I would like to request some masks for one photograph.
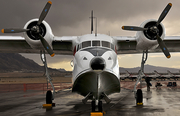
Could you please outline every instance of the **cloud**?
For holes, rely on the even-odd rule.
[[[58,68],[63,68],[67,70],[72,70],[71,66],[70,65],[71,60],[72,62],[73,56],[61,55],[56,55],[53,57],[51,57],[47,54],[46,56],[48,67],[55,68],[60,69]],[[22,53],[24,54],[20,54],[27,58],[32,59],[37,63],[41,65],[42,67],[43,65],[43,64],[40,58],[40,55],[38,54],[26,54]]]
[[[64,36],[81,35],[90,33],[90,18],[89,20],[91,10],[94,10],[94,16],[98,18],[98,33],[108,34],[109,32],[113,36],[119,35],[120,36],[135,36],[136,32],[132,32],[126,31],[121,30],[121,26],[126,25],[135,25],[139,26],[142,22],[148,19],[157,19],[165,7],[169,2],[169,0],[163,0],[163,2],[160,0],[85,0],[52,0],[52,6],[45,20],[49,23],[53,31],[54,35],[59,36]],[[17,27],[22,28],[26,23],[26,22],[34,18],[38,18],[41,12],[47,1],[41,0],[0,0],[1,4],[0,5],[0,11],[2,11],[0,19],[0,28],[4,28]],[[180,23],[179,19],[180,19],[179,11],[180,1],[176,0],[171,0],[172,4],[173,4],[172,8],[165,19],[161,22],[164,24],[166,29],[167,35],[176,35],[180,34],[179,29]],[[120,55],[119,59],[123,61],[119,63],[124,66],[129,66],[140,65],[141,59],[142,55],[136,55],[127,55],[126,56]],[[48,57],[48,63],[52,66],[57,66],[56,63],[67,62],[71,61],[73,57],[71,56],[58,56],[52,59]],[[37,63],[41,64],[40,60],[39,55],[23,55],[35,60]],[[148,60],[152,58],[156,62],[155,58],[160,58],[164,56],[158,55],[150,55]]]
[[[106,32],[111,31],[111,33],[115,35],[119,35],[122,33],[120,29],[121,28],[117,29],[117,27],[121,27],[123,25],[139,25],[145,20],[150,18],[157,19],[162,11],[165,7],[169,1],[168,0],[160,1],[150,1],[134,0],[136,1],[128,0],[88,0],[90,1],[78,0],[74,1],[70,0],[53,0],[52,6],[45,20],[50,24],[52,28],[55,35],[63,36],[65,31],[70,35],[75,34],[79,35],[80,33],[85,34],[83,30],[90,30],[90,18],[89,20],[91,10],[94,10],[94,14],[98,19],[98,26],[99,24],[98,31],[101,32]],[[4,12],[1,14],[0,21],[1,19],[0,25],[2,28],[9,27],[23,27],[27,21],[33,18],[38,18],[42,10],[46,3],[44,0],[18,0],[14,1],[10,0],[0,0],[1,4],[0,5],[0,10]],[[176,0],[172,0],[173,5],[175,4],[170,12],[167,17],[167,19],[176,20],[172,17],[180,18],[180,16],[175,15],[178,11],[178,3],[180,6],[180,2]],[[165,23],[169,22],[169,20],[164,20]],[[114,24],[116,26],[111,26]]]

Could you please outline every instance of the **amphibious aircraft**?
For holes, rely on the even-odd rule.
[[[165,37],[165,28],[161,22],[165,17],[173,4],[169,3],[163,11],[158,19],[159,20],[150,19],[143,22],[140,27],[132,26],[122,26],[122,30],[138,31],[135,37],[110,36],[108,35],[95,33],[87,34],[80,36],[68,36],[58,37],[53,35],[50,25],[44,20],[51,6],[52,2],[48,1],[43,10],[39,18],[30,20],[25,24],[24,28],[18,28],[2,29],[2,33],[16,33],[23,32],[24,36],[23,37],[17,36],[0,36],[0,52],[6,52],[29,53],[41,53],[41,58],[47,69],[47,65],[45,55],[47,53],[53,57],[55,54],[68,55],[73,55],[73,82],[72,92],[75,92],[85,97],[82,101],[86,104],[87,100],[92,100],[92,111],[102,111],[102,99],[104,99],[108,104],[111,100],[107,96],[114,93],[120,92],[120,81],[119,68],[117,54],[122,54],[141,53],[143,54],[140,73],[143,69],[144,64],[147,58],[147,53],[159,52],[163,52],[167,58],[170,58],[171,56],[169,52],[179,52],[180,37]],[[142,102],[142,90],[138,88],[137,92],[135,89],[135,96],[138,104]],[[47,91],[46,98],[46,103],[51,103],[54,98],[55,89],[52,94],[51,91]],[[48,71],[45,72],[53,88],[53,86],[50,76],[48,75]],[[93,14],[91,17],[92,26],[91,30],[93,30]],[[141,76],[139,76],[137,82],[140,80]]]

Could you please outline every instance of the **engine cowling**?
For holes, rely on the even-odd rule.
[[[44,49],[44,48],[41,42],[39,37],[36,35],[38,34],[32,31],[26,31],[28,32],[24,32],[24,35],[25,39],[30,46],[34,49]],[[43,21],[42,22],[39,26],[39,29],[40,33],[48,43],[52,49],[52,43],[54,35],[53,34],[51,28],[47,22]],[[24,29],[32,29],[34,25],[35,26],[36,26],[39,19],[33,19],[29,21],[25,24]]]
[[[142,31],[138,31],[136,35],[137,47],[138,50],[149,50],[157,48],[159,44],[158,45],[156,34],[155,34],[151,31],[150,30],[150,29]],[[141,27],[146,28],[155,28],[152,26],[156,25],[157,21],[158,20],[149,19],[151,20],[147,20],[143,22],[140,26]],[[165,29],[162,23],[161,23],[157,26],[158,30],[157,28],[160,38],[161,36],[162,41],[164,39],[165,35]]]

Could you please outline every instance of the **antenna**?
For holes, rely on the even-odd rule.
[[[91,18],[91,35],[93,32],[93,17],[94,19],[93,14],[93,9],[91,12],[91,17],[88,18]]]
[[[97,17],[95,17],[96,19],[96,25],[95,36],[97,36]]]
[[[93,9],[91,12],[91,18],[90,16],[91,20],[91,35],[93,32],[93,19],[95,18],[96,20],[96,29],[95,36],[97,36],[97,18],[98,17],[93,17]]]

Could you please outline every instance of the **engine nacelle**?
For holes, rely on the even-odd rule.
[[[148,29],[149,30],[142,31],[138,31],[136,35],[137,46],[136,49],[141,50],[149,50],[157,48],[159,44],[158,43],[156,38],[156,34],[155,34],[151,31]],[[157,21],[158,20],[149,19],[151,20],[147,20],[140,25],[140,27],[146,28],[150,28],[156,25]],[[163,25],[163,23],[162,25],[161,23],[157,26],[159,35],[161,38],[163,40],[165,36],[165,29]]]
[[[44,49],[42,44],[36,33],[32,31],[28,31],[24,33],[24,36],[28,44],[34,49]],[[40,25],[39,27],[40,33],[48,43],[51,47],[52,49],[52,43],[54,35],[53,34],[51,28],[47,22],[43,21]],[[32,29],[33,26],[36,26],[39,19],[33,19],[29,21],[25,24],[24,29]]]

